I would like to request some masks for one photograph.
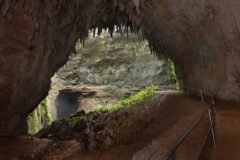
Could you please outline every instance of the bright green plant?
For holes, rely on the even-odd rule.
[[[172,61],[170,67],[171,77],[172,75],[176,83],[176,88],[177,90],[181,90],[181,86],[178,78],[176,74],[176,71],[175,66],[173,62]]]
[[[130,98],[123,99],[118,102],[114,105],[112,106],[104,105],[97,107],[97,110],[104,111],[113,111],[123,108],[125,106],[129,106],[133,104],[139,103],[143,101],[147,98],[155,95],[156,94],[155,92],[157,88],[156,86],[152,85],[145,88],[145,89],[136,94],[129,97]]]
[[[29,134],[34,134],[38,132],[38,131],[44,127],[45,127],[51,124],[52,120],[52,116],[51,109],[47,101],[47,99],[44,99],[35,110],[31,113],[30,113],[28,117],[27,116],[28,129]]]
[[[51,109],[46,98],[39,104],[43,107],[43,116],[45,116],[45,121],[46,119],[45,123],[47,123],[44,125],[50,125],[51,124],[53,120],[52,121],[52,116]]]

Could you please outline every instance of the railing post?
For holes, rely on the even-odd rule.
[[[201,88],[200,90],[201,100],[203,104],[204,102],[202,90]]]
[[[175,152],[173,152],[172,155],[171,155],[169,160],[176,160]]]
[[[213,98],[212,103],[212,109],[214,110],[215,116],[217,113],[215,106],[215,100]]]
[[[216,140],[214,128],[213,120],[212,113],[211,109],[208,109],[210,124],[210,125],[212,136],[213,141],[214,145],[215,149],[216,147]]]
[[[191,132],[193,129],[199,122],[202,118],[206,116],[207,112],[208,114],[210,123],[210,127],[209,127],[207,136],[204,138],[205,140],[200,153],[199,156],[199,160],[201,159],[201,156],[205,146],[206,146],[208,138],[210,135],[211,133],[213,143],[215,148],[216,148],[216,136],[215,121],[217,113],[216,111],[215,104],[215,99],[214,95],[206,90],[201,89],[193,88],[194,91],[197,91],[196,95],[199,99],[199,91],[200,93],[200,97],[203,104],[205,96],[206,98],[207,103],[210,98],[211,104],[211,106],[206,110],[204,112],[200,119],[198,121],[194,122],[193,126],[190,129],[190,130],[185,133],[183,138],[181,138],[180,143],[179,141],[177,145],[175,148],[171,149],[167,155],[164,160],[176,160],[176,151],[177,149],[185,139]],[[185,88],[187,97],[190,97],[190,94],[193,95],[191,94],[195,95],[195,92],[191,93],[191,88]],[[207,94],[210,93],[210,96]]]

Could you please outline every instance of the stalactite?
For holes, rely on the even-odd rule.
[[[94,28],[93,31],[93,38],[95,38],[96,30],[96,28]]]
[[[36,32],[40,32],[40,35],[43,36],[43,41],[47,40],[47,34],[48,26],[51,25],[58,28],[63,31],[77,24],[78,28],[77,34],[75,38],[80,38],[80,39],[84,46],[85,39],[88,35],[88,30],[93,29],[94,31],[93,37],[96,34],[94,33],[101,34],[103,29],[107,29],[112,37],[116,25],[119,32],[122,34],[126,33],[128,38],[129,31],[134,32],[138,34],[140,29],[141,13],[140,15],[141,4],[141,0],[101,0],[97,1],[95,0],[91,1],[79,0],[47,0],[43,1],[27,0],[0,0],[0,6],[2,5],[3,9],[2,9],[4,17],[8,15],[7,14],[13,10],[13,2],[19,3],[18,6],[25,9],[24,10],[33,17],[32,20],[33,21],[32,26],[31,33],[28,39],[29,47],[30,49],[32,44],[31,44],[35,37]],[[45,18],[39,20],[37,17],[42,7]],[[45,52],[46,42],[41,42],[43,43],[43,52]],[[60,15],[62,19],[56,20],[54,19]],[[95,5],[97,7],[90,7]]]

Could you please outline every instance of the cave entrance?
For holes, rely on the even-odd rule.
[[[140,91],[147,86],[152,85],[158,86],[160,90],[176,89],[176,77],[174,65],[169,59],[158,59],[155,55],[151,54],[148,43],[141,35],[133,34],[123,35],[115,31],[112,38],[107,31],[103,31],[101,35],[93,36],[95,34],[90,31],[88,39],[86,39],[84,46],[79,42],[76,43],[76,54],[72,54],[69,58],[68,62],[61,68],[59,70],[52,79],[52,87],[55,90],[61,90],[67,88],[74,91],[78,89],[78,101],[79,109],[83,109],[87,112],[92,111],[99,105],[113,105],[119,100],[127,97]],[[57,100],[62,95],[54,95],[58,98],[54,98],[50,101],[58,101],[57,104],[52,103],[56,110],[54,112],[58,113],[59,106],[70,106],[68,105],[60,105],[61,101]],[[85,94],[92,92],[96,93],[89,96],[84,96],[80,93],[85,89]]]
[[[66,117],[72,114],[77,112],[77,111],[81,110],[80,103],[79,94],[80,93],[69,90],[61,90],[56,98],[56,118],[58,119]]]
[[[134,34],[122,35],[116,32],[115,31],[112,38],[107,31],[103,31],[101,35],[94,37],[91,32],[83,47],[82,43],[78,42],[76,44],[76,54],[72,54],[69,58],[68,62],[56,73],[52,79],[51,89],[47,98],[49,105],[52,109],[51,112],[53,121],[54,120],[60,119],[71,115],[81,110],[88,112],[94,111],[98,106],[105,105],[114,105],[120,100],[128,97],[141,91],[147,86],[153,85],[158,87],[158,91],[173,89],[176,89],[176,77],[174,65],[170,60],[157,58],[155,55],[151,54],[148,43],[141,35]]]

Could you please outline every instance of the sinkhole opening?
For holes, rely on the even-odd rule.
[[[79,98],[78,100],[79,95],[78,92],[71,91],[67,90],[61,90],[57,96],[55,102],[56,100],[56,113],[57,119],[63,118],[72,114],[76,113],[79,109]]]
[[[100,35],[93,37],[93,33],[90,32],[90,36],[85,42],[84,46],[79,42],[76,43],[76,53],[71,54],[66,64],[61,68],[56,73],[52,78],[51,88],[48,95],[44,100],[44,104],[42,103],[28,116],[29,134],[35,134],[41,129],[49,125],[54,121],[61,120],[82,111],[86,114],[101,110],[114,110],[143,101],[154,91],[154,93],[170,90],[174,90],[179,89],[178,83],[173,62],[168,59],[158,59],[155,55],[151,54],[148,43],[141,35],[133,34],[123,35],[115,31],[112,38],[106,30]],[[44,112],[40,108],[44,108]]]

